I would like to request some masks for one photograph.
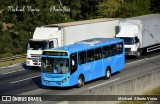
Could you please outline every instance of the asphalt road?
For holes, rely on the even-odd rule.
[[[160,50],[157,51],[143,54],[141,58],[140,59],[136,59],[133,57],[126,57],[126,67],[118,73],[115,73],[109,80],[105,80],[102,78],[86,83],[83,87],[78,89],[78,88],[75,87],[63,88],[52,87],[42,88],[41,83],[40,74],[40,70],[38,69],[32,69],[23,65],[17,65],[9,67],[1,68],[0,69],[0,95],[46,95],[79,95],[83,94],[90,93],[95,90],[96,90],[105,86],[109,86],[116,83],[136,77],[140,75],[148,73],[152,71],[159,70],[160,68]]]

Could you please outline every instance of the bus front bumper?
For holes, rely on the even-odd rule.
[[[70,81],[71,80],[67,79],[60,81],[49,81],[45,80],[42,78],[41,77],[41,82],[43,86],[53,86],[62,87],[66,87],[70,86]]]

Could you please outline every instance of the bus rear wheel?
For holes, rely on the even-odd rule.
[[[107,68],[106,71],[105,75],[105,79],[109,79],[111,76],[111,72],[110,68]]]
[[[80,88],[83,86],[84,86],[84,79],[82,75],[78,78],[78,82],[77,87]]]

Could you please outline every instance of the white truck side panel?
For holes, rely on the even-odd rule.
[[[119,20],[114,20],[110,21],[100,22],[88,24],[77,25],[73,26],[65,27],[64,36],[64,45],[68,45],[76,42],[77,41],[78,41],[91,38],[102,37],[107,38],[111,38],[115,37],[115,27],[119,25]]]
[[[159,43],[160,43],[160,17],[156,17],[158,18],[154,18],[146,19],[142,20],[142,27],[143,31],[142,36],[143,37],[142,40],[142,46],[143,48],[149,46]]]
[[[140,40],[141,45],[140,48],[144,48],[149,46],[153,46],[152,45],[160,43],[160,14],[155,14],[157,15],[152,14],[150,15],[136,17],[120,20],[120,26],[125,25],[134,25],[138,26],[138,29],[139,33],[137,34],[139,38]],[[126,30],[120,33],[124,33],[122,34],[123,36],[125,32],[126,34],[126,36],[130,37],[131,36],[133,35],[131,34],[136,34],[134,31],[129,34],[128,35],[127,33],[129,33],[127,28],[126,29]]]
[[[146,15],[134,17],[128,18],[130,20],[141,20],[142,28],[142,39],[141,48],[144,48],[155,44],[160,43],[160,14],[148,14],[150,15]]]

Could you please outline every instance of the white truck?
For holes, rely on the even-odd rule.
[[[126,55],[132,55],[137,57],[138,59],[143,51],[150,52],[155,50],[160,49],[160,14],[149,14],[151,15],[146,15],[142,16],[134,17],[120,20],[119,30],[120,30],[118,34],[115,36],[124,39],[124,43],[125,51]]]
[[[115,37],[116,33],[115,29],[119,24],[119,19],[105,18],[100,18],[102,19],[97,19],[81,21],[67,23],[55,24],[48,25],[36,28],[34,33],[33,35],[33,39],[30,39],[28,43],[27,56],[26,61],[26,65],[29,66],[40,66],[41,64],[40,56],[41,56],[43,50],[51,48],[59,47],[60,46],[72,44],[76,42],[77,41],[83,40],[91,38],[96,38],[100,37],[107,38],[111,38]]]

